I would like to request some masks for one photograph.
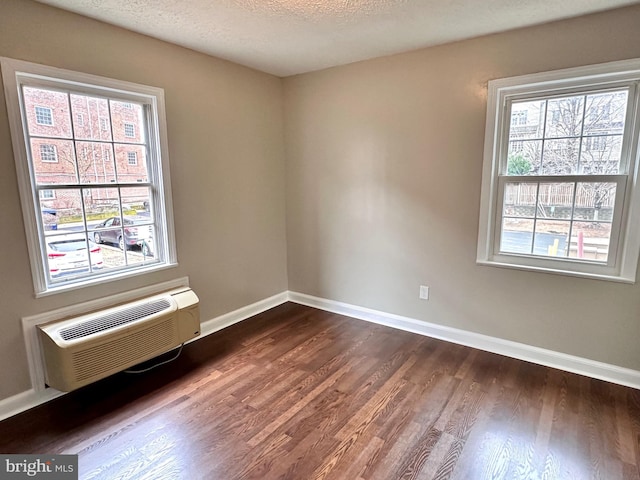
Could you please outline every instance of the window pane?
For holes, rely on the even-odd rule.
[[[54,190],[41,190],[40,201],[40,207],[45,231],[52,230],[56,230],[59,232],[76,232],[84,230],[84,224],[82,218],[82,203],[79,190],[73,189],[56,189]],[[51,194],[42,195],[45,192],[51,192]]]
[[[126,228],[126,234],[129,244],[126,252],[128,265],[134,264],[147,263],[156,261],[155,256],[156,248],[154,240],[155,234],[153,225],[145,223],[145,219],[134,218],[130,217],[132,224]]]
[[[77,179],[75,167],[75,160],[72,141],[67,140],[63,140],[51,138],[32,138],[30,141],[33,166],[35,176],[35,180],[38,185],[55,184],[63,184],[76,183]]]
[[[571,219],[573,210],[574,183],[540,183],[537,209],[536,213],[538,218],[563,219]]]
[[[584,135],[622,134],[624,129],[626,111],[628,96],[628,90],[611,92],[588,95],[586,101]]]
[[[560,257],[566,256],[565,250],[566,248],[566,239],[568,238],[571,222],[567,221],[537,219],[535,227],[535,233],[533,253],[536,255]]]
[[[607,262],[611,231],[611,223],[589,222],[574,222],[571,239],[569,253],[569,257],[603,262]]]
[[[121,189],[121,194],[126,226],[125,231],[125,238],[127,245],[127,262],[130,264],[134,263],[147,262],[153,259],[154,253],[156,252],[155,239],[155,230],[153,218],[150,214],[151,194],[151,189],[148,187],[130,187]]]
[[[541,164],[542,144],[542,140],[526,141],[515,140],[509,142],[509,146],[507,166],[507,175],[533,175],[537,174]]]
[[[146,142],[143,119],[143,106],[139,104],[116,101],[111,100],[110,103],[113,133],[114,141],[120,143],[136,143],[141,144]]]
[[[537,100],[526,102],[514,102],[511,108],[510,131],[509,140],[541,139],[543,136],[543,130],[546,101]]]
[[[115,150],[117,169],[117,181],[120,183],[129,183],[148,182],[149,179],[147,170],[146,153],[146,149],[144,145],[124,144],[114,144]]]
[[[111,141],[110,115],[108,100],[100,98],[85,95],[71,94],[70,97],[72,111],[73,115],[74,135],[76,139]]]
[[[523,217],[534,218],[535,214],[537,198],[537,191],[538,187],[537,183],[507,182],[505,186],[503,205],[503,215],[513,217]]]
[[[579,182],[577,185],[574,219],[583,220],[591,220],[595,222],[602,221],[612,221],[616,192],[616,183],[592,182]]]
[[[104,270],[107,272],[111,270],[121,269],[121,268],[126,266],[125,252],[124,252],[114,243],[103,243],[101,246],[103,252]]]
[[[45,241],[47,256],[47,273],[50,281],[54,282],[67,279],[73,277],[85,276],[94,272],[101,271],[104,266],[102,251],[101,247],[88,239],[85,232],[67,233],[50,232],[50,234],[45,236]]]
[[[104,267],[105,271],[116,269],[125,266],[125,258],[124,253],[119,246],[119,239],[122,235],[120,200],[118,188],[88,188],[83,189],[89,236],[95,243],[100,245],[103,251]]]
[[[59,212],[55,207],[56,192],[53,190],[40,190],[40,212],[42,219],[43,228],[45,232],[59,229],[58,228],[58,216]]]
[[[90,230],[94,226],[102,222],[108,218],[120,216],[120,200],[117,188],[82,188],[84,203],[84,207],[87,219],[87,224]]]
[[[102,249],[92,242],[85,231],[83,218],[81,194],[80,190],[72,189],[56,189],[54,198],[48,199],[41,198],[40,207],[44,226],[45,236],[44,240],[47,256],[45,263],[48,280],[54,283],[67,280],[72,277],[80,277],[89,275],[93,272],[101,271],[103,267]]]
[[[545,138],[572,137],[581,136],[584,110],[584,96],[577,96],[548,100],[546,121]]]
[[[510,253],[531,254],[532,250],[532,245],[534,226],[534,220],[514,218],[508,218],[504,217],[502,225],[502,231],[500,245],[501,252]]]
[[[126,214],[135,215],[149,216],[148,206],[150,199],[150,187],[123,187],[121,190],[123,208]]]
[[[25,112],[27,127],[29,135],[53,137],[60,138],[71,138],[72,134],[68,97],[66,93],[30,87],[23,87],[23,92]]]
[[[567,175],[577,173],[579,154],[580,138],[567,138],[569,139],[545,140],[544,147],[542,162],[542,175]]]
[[[111,143],[80,141],[76,143],[76,155],[78,172],[81,184],[92,183],[112,183],[116,181],[114,162]]]
[[[622,135],[603,135],[599,136],[584,137],[583,140],[580,161],[580,166],[581,174],[618,174],[621,156],[622,144]]]

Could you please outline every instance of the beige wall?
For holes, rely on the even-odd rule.
[[[165,88],[172,183],[179,267],[130,279],[39,299],[34,298],[4,97],[0,94],[0,221],[3,232],[3,253],[0,267],[0,399],[24,391],[30,387],[20,321],[21,317],[187,275],[201,300],[202,319],[206,320],[286,290],[285,197],[282,112],[282,81],[278,78],[27,0],[2,0],[0,7],[0,55]]]
[[[640,370],[640,284],[629,285],[475,265],[486,104],[486,85],[490,79],[595,63],[640,57],[640,6],[616,11],[387,57],[285,79],[285,142],[287,158],[287,222],[289,290],[310,294]],[[419,284],[430,285],[431,300],[425,302],[418,299]]]

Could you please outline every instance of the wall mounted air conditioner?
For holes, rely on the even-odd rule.
[[[62,391],[70,391],[98,380],[164,353],[199,335],[200,331],[199,299],[190,288],[181,288],[103,310],[38,326],[45,369],[45,377],[47,385]]]

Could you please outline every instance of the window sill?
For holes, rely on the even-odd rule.
[[[568,276],[595,280],[608,281],[629,284],[636,284],[635,278],[628,278],[620,275],[602,274],[591,272],[584,272],[554,268],[542,267],[503,262],[492,260],[482,260],[478,259],[476,262],[477,265],[511,269],[558,275]]]

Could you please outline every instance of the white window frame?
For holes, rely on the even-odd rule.
[[[628,283],[635,283],[640,246],[640,196],[638,150],[640,122],[640,59],[636,59],[494,80],[490,81],[488,87],[486,125],[477,253],[477,264],[590,278]],[[520,254],[509,254],[500,251],[500,239],[502,224],[502,205],[506,180],[539,181],[542,176],[506,176],[507,151],[510,125],[510,106],[512,101],[563,96],[618,87],[629,87],[629,95],[621,163],[621,173],[617,175],[577,175],[544,177],[554,181],[615,181],[617,185],[614,215],[607,264],[573,258],[561,258]]]
[[[40,198],[46,200],[51,199],[56,199],[55,190],[51,189],[42,189],[38,192],[40,192]]]
[[[137,152],[133,151],[128,151],[127,154],[127,164],[131,166],[135,166],[138,164],[137,159]]]
[[[54,144],[41,143],[40,146],[40,158],[43,163],[58,163],[57,146]],[[47,149],[47,147],[51,147],[51,151],[52,159],[46,159],[44,158],[46,157],[48,158],[49,152],[45,154],[44,149]]]
[[[0,56],[0,61],[19,187],[24,223],[36,298],[48,295],[109,281],[114,281],[129,277],[176,266],[177,262],[174,227],[165,110],[164,91],[159,88],[36,64]],[[29,150],[28,137],[22,119],[21,85],[27,85],[44,88],[59,88],[90,95],[97,95],[122,101],[134,102],[145,105],[148,142],[148,185],[152,191],[151,212],[155,227],[155,248],[154,255],[157,260],[148,264],[138,264],[67,281],[50,282],[47,274],[46,249],[43,224],[40,213],[39,190],[61,188],[56,185],[37,186]],[[112,184],[106,184],[106,188],[113,188]],[[103,186],[91,183],[92,187]]]

